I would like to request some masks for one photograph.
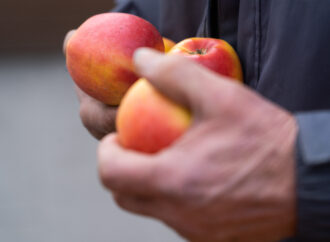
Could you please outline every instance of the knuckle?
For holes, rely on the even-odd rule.
[[[112,110],[105,110],[105,111],[103,115],[102,125],[101,130],[102,128],[103,133],[107,134],[115,131],[116,127],[115,123],[116,119],[116,111]]]
[[[101,107],[96,104],[91,104],[88,100],[86,101],[82,101],[80,107],[79,113],[82,123],[84,126],[95,138],[100,139],[104,137],[105,135],[115,131],[115,124],[116,110],[109,109]]]
[[[111,181],[111,176],[112,178],[111,174],[108,169],[105,165],[104,162],[101,161],[98,168],[99,174],[99,176],[100,180],[105,187],[110,187]]]
[[[99,175],[101,181],[104,186],[110,189],[111,189],[117,186],[115,176],[115,171],[114,167],[111,167],[110,164],[109,160],[113,159],[109,154],[109,153],[105,146],[105,148],[103,148],[102,141],[99,147],[98,152],[99,163],[98,167]]]
[[[89,129],[91,125],[90,124],[90,110],[89,106],[86,102],[82,102],[80,106],[79,113],[81,120],[84,126],[88,129]]]
[[[126,199],[122,196],[118,194],[114,194],[114,199],[118,206],[119,205],[121,208],[126,209],[127,205],[126,207]]]
[[[113,198],[114,198],[115,203],[121,208],[128,211],[135,212],[135,208],[134,210],[132,203],[131,205],[131,199],[123,195],[119,194],[114,194]]]
[[[105,161],[104,163],[101,162],[99,166],[99,176],[100,180],[104,187],[105,187],[111,190],[118,190],[120,185],[115,177],[115,173],[114,170],[105,165]]]

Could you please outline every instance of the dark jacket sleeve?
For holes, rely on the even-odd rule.
[[[314,112],[297,114],[296,117],[299,127],[299,132],[297,144],[297,200],[298,212],[297,241],[306,241],[321,242],[330,241],[330,111]]]

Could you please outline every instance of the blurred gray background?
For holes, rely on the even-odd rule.
[[[92,1],[72,0],[53,0],[49,1],[35,0],[26,1],[8,0],[1,0],[0,7],[0,242],[130,242],[156,242],[183,241],[172,231],[160,223],[153,220],[135,216],[120,210],[114,203],[109,193],[104,190],[98,181],[96,161],[96,149],[97,143],[82,126],[78,114],[78,103],[73,89],[74,85],[66,70],[65,60],[61,52],[63,36],[70,29],[75,28],[88,17],[94,14],[107,11],[113,7],[112,1],[96,0]]]

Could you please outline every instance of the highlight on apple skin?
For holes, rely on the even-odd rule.
[[[142,78],[132,85],[132,86],[122,100],[122,101],[118,110],[116,122],[119,142],[122,146],[126,148],[148,153],[154,153],[170,145],[179,137],[183,134],[190,125],[191,121],[191,115],[188,110],[172,101],[158,92],[146,79]]]
[[[243,83],[243,77],[241,65],[239,58],[232,46],[225,41],[220,39],[208,38],[190,38],[182,41],[177,44],[169,51],[168,55],[180,55],[185,56],[208,68],[217,73],[231,78],[239,81]]]
[[[134,72],[134,66],[132,60],[135,50],[141,47],[148,47],[164,52],[164,44],[161,35],[152,24],[141,18],[130,14],[120,13],[104,13],[92,17],[85,21],[77,30],[68,42],[66,50],[66,58],[68,71],[75,82],[81,89],[89,95],[108,105],[118,105],[121,99],[128,89],[138,78]]]
[[[168,53],[176,44],[175,42],[165,37],[163,37],[163,40],[165,49],[165,53]]]

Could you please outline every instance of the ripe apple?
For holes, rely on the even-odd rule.
[[[124,97],[118,110],[116,123],[117,127],[119,142],[122,146],[126,148],[148,153],[155,153],[170,145],[188,129],[192,121],[191,113],[188,110],[172,101],[158,92],[146,79],[140,79],[131,87]],[[174,47],[168,54],[185,56],[221,74],[237,80],[242,81],[242,74],[241,65],[237,55],[231,46],[224,41],[212,39],[199,39],[193,38],[182,41]]]
[[[167,38],[163,37],[163,40],[165,48],[165,53],[168,53],[172,48],[173,47],[177,44],[171,40]]]
[[[154,26],[145,20],[134,15],[121,13],[106,13],[92,16],[82,24],[68,41],[66,52],[67,69],[75,82],[84,92],[106,104],[111,105],[118,105],[121,99],[127,90],[138,78],[135,74],[132,59],[133,54],[135,50],[141,47],[148,47],[164,52],[164,46],[162,37]]]
[[[175,140],[182,135],[189,126],[191,121],[191,115],[189,111],[170,100],[155,90],[153,86],[145,79],[141,78],[135,83],[131,87],[123,98],[117,113],[117,128],[119,143],[126,148],[148,153],[154,153],[170,145]]]
[[[220,39],[208,38],[189,38],[178,43],[170,50],[168,54],[173,55],[182,55],[187,57],[191,59],[220,74],[242,82],[243,80],[242,70],[239,58],[232,46],[225,41]]]

